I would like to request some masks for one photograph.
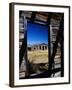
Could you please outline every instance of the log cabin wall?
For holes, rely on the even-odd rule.
[[[47,23],[48,21],[47,20],[49,19],[49,15],[50,13],[39,12],[35,12],[35,13],[28,11],[29,12],[24,11],[26,12],[22,11],[21,13],[21,17],[19,19],[20,23],[19,21],[19,48],[21,48],[22,42],[24,38],[24,32],[25,34],[24,29],[23,16],[26,16],[27,22],[30,22],[42,25],[46,25],[47,27]],[[62,13],[51,13],[50,17],[51,16],[49,23],[50,21],[49,29],[50,27],[50,34],[49,32],[50,36],[50,42],[47,43],[50,43],[50,48],[49,49],[51,53],[51,55],[52,55],[54,47],[56,40],[57,35],[60,28],[60,25],[61,19],[63,15]],[[53,64],[57,63],[55,64],[60,63],[61,63],[61,44],[59,40],[58,45],[58,47],[56,49],[56,53],[53,60],[55,61],[52,63],[52,67],[50,67],[50,71],[51,70],[54,68],[58,68],[58,65],[57,67]],[[29,48],[30,52],[32,50],[48,50],[48,45],[34,45],[36,46],[26,47]],[[24,59],[23,59],[22,63],[21,67],[22,65],[21,71],[22,69],[24,74],[21,76],[24,77],[26,76],[24,72],[26,72]],[[53,77],[55,74],[52,75]],[[59,65],[60,67],[62,66],[60,65]],[[33,19],[32,17],[33,15]],[[51,78],[51,74],[50,76]]]

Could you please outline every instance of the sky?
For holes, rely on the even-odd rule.
[[[43,26],[39,24],[28,23],[27,26],[27,44],[30,45],[39,44],[43,43],[48,44],[48,30],[47,26]]]

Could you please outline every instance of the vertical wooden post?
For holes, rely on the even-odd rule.
[[[28,65],[27,52],[27,21],[24,15],[23,17],[23,19],[24,23],[23,21],[24,26],[24,30],[25,34],[24,32],[24,37],[21,48],[20,47],[19,56],[19,67],[20,69],[23,59],[24,58],[26,65],[26,73],[25,71],[27,77],[28,75]]]
[[[36,12],[32,12],[31,18],[31,22],[34,22],[36,14]]]
[[[60,42],[60,39],[62,38],[62,34],[63,34],[63,19],[61,20],[61,22],[60,22],[60,26],[56,37],[56,40],[53,47],[53,52],[52,52],[52,55],[51,55],[51,52],[49,51],[50,52],[50,55],[49,54],[50,58],[49,58],[49,74],[48,77],[50,77],[52,73],[51,73],[51,70],[52,70],[52,65],[54,63],[54,58],[57,50],[57,47],[58,47],[58,42]],[[63,66],[64,64],[63,64],[63,51],[61,51],[62,54],[61,54],[61,75],[63,74]],[[62,43],[62,47],[61,50],[63,50],[63,41],[61,42]],[[49,50],[51,50],[51,46]],[[50,28],[49,28],[50,29]],[[50,44],[49,44],[50,45]],[[50,55],[51,55],[51,56]]]
[[[48,77],[50,77],[50,73],[51,69],[50,65],[51,63],[50,59],[51,55],[51,50],[50,37],[50,26],[51,16],[51,12],[50,14],[49,12],[47,21],[48,31],[48,53],[49,51],[48,55],[49,61],[48,73],[49,73]]]

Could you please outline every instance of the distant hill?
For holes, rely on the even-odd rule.
[[[26,46],[30,47],[34,46],[45,45],[49,45],[45,43],[40,43],[42,44],[38,43],[40,44],[32,44],[34,45],[29,44]]]

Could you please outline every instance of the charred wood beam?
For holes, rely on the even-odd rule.
[[[50,26],[51,16],[51,12],[50,14],[49,12],[47,21],[48,31],[48,47],[49,55],[48,53],[49,57],[48,55],[49,59],[49,63],[50,63],[51,51],[50,38]]]
[[[59,43],[62,36],[63,30],[61,29],[62,27],[62,21],[61,19],[59,30],[57,34],[56,40],[53,47],[53,52],[51,56],[49,62],[50,60],[49,65],[49,78],[51,75],[52,66],[54,63],[54,57],[55,57],[58,45],[58,41]]]
[[[29,79],[34,78],[45,78],[43,77],[48,78],[49,77],[49,73],[49,72],[47,71],[43,72],[43,73],[32,76],[30,76],[23,78],[25,77],[19,79],[25,79],[28,78],[26,79],[31,78]],[[62,68],[59,68],[51,70],[51,74],[56,73],[62,70],[60,69]]]
[[[21,16],[23,12],[24,11],[20,11],[19,14],[20,18]]]
[[[34,22],[36,14],[36,12],[32,12],[31,18],[31,22]]]
[[[22,44],[22,45],[19,52],[19,66],[20,68],[23,58],[23,57],[25,53],[27,46],[27,32],[25,32],[25,36],[23,41]]]
[[[25,35],[23,40],[22,38],[22,43],[19,53],[19,68],[20,68],[24,57],[26,68],[25,75],[26,76],[24,77],[29,76],[29,62],[27,56],[27,31],[25,31]]]
[[[19,68],[20,68],[23,60],[23,56],[26,64],[26,72],[25,73],[27,77],[29,74],[29,68],[28,64],[29,64],[27,57],[27,30],[25,33],[24,41],[23,39],[22,45],[19,52]]]
[[[49,78],[51,75],[52,63],[51,59],[50,61],[51,55],[51,47],[50,40],[51,42],[50,37],[50,26],[52,15],[52,13],[50,13],[49,12],[47,21],[48,31],[48,37],[49,35],[48,40],[48,47],[49,55],[48,53],[49,60],[49,62],[48,73],[49,71],[48,76]]]

